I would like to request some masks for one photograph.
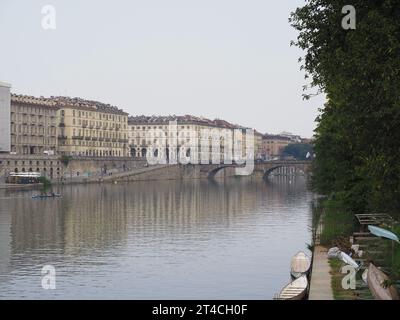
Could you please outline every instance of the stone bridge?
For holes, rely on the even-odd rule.
[[[273,161],[268,161],[254,164],[254,170],[253,174],[261,175],[263,179],[267,179],[270,174],[274,171],[279,170],[281,174],[286,175],[295,175],[301,173],[306,175],[310,172],[312,161],[286,160],[275,160]],[[205,164],[207,165],[202,165],[200,170],[203,175],[207,175],[208,178],[214,178],[216,174],[222,170],[229,168],[237,168],[244,167],[244,165],[230,164]]]
[[[190,164],[186,165],[180,164],[165,164],[131,169],[131,170],[122,173],[118,173],[108,176],[85,179],[85,182],[112,181],[135,181],[158,180],[174,180],[207,178],[212,179],[220,172],[225,170],[224,174],[219,176],[235,176],[235,168],[245,167],[243,165],[231,164]],[[311,166],[311,161],[299,161],[290,160],[286,161],[272,161],[261,163],[255,163],[254,168],[253,175],[266,179],[274,170],[280,170],[280,174],[285,175],[307,174],[310,170]]]

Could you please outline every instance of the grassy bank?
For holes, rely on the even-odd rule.
[[[321,232],[319,236],[320,244],[327,247],[337,246],[344,249],[348,247],[349,239],[355,229],[355,223],[356,223],[354,215],[350,211],[346,210],[344,206],[340,200],[327,199],[323,199],[318,202],[314,208],[314,214],[315,228],[318,228],[317,224],[322,224]]]
[[[319,236],[320,244],[327,248],[338,247],[345,252],[349,252],[351,245],[349,239],[353,232],[357,231],[357,222],[353,213],[345,208],[342,201],[335,199],[323,199],[314,204],[314,228],[319,230]],[[400,245],[389,240],[376,238],[376,241],[368,242],[368,246],[365,250],[366,265],[371,261],[379,261],[378,266],[384,268],[394,282],[399,283],[400,277]],[[367,288],[362,284],[361,277],[361,270],[357,275],[357,290],[344,290],[342,287],[342,280],[344,276],[340,271],[344,263],[338,259],[330,259],[329,262],[331,268],[332,284],[334,299],[341,300],[368,299],[373,299]],[[395,224],[392,229],[387,226],[383,226],[400,236],[400,224]]]

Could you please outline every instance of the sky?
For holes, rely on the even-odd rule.
[[[307,84],[297,59],[304,54],[298,48],[290,47],[290,41],[296,38],[296,32],[288,23],[289,13],[304,4],[303,0],[267,1],[263,0],[93,0],[0,0],[0,81],[11,83],[13,93],[41,96],[64,95],[96,100],[118,106],[133,115],[183,115],[190,114],[214,119],[218,118],[252,128],[264,133],[277,133],[287,131],[307,137],[312,137],[318,108],[323,107],[324,97],[320,96],[306,102],[302,98],[302,86]],[[46,15],[41,13],[44,5],[52,5],[55,9],[56,29],[44,29],[41,24]]]

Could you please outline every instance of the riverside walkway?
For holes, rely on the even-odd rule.
[[[332,282],[331,272],[330,274],[331,269],[328,260],[327,252],[328,250],[324,247],[320,245],[320,236],[322,232],[323,224],[322,218],[318,224],[315,236],[313,258],[313,262],[311,274],[311,280],[308,300],[333,300],[333,294],[331,280]]]
[[[331,281],[330,266],[328,262],[327,252],[326,248],[319,245],[316,245],[314,249],[310,289],[309,294],[309,300],[333,300]]]

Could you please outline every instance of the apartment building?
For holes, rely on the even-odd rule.
[[[11,100],[10,123],[11,133],[11,153],[20,155],[34,155],[55,154],[57,149],[57,117],[58,107],[55,102],[42,97],[38,98],[30,96],[11,94]]]
[[[278,135],[273,135],[265,134],[263,138],[263,150],[262,152],[268,160],[269,159],[279,157],[280,157],[284,148],[288,145],[292,143],[294,143],[292,139],[290,137]]]
[[[61,155],[74,156],[113,157],[125,157],[129,155],[128,122],[128,114],[114,106],[98,102],[79,98],[57,97],[50,98],[56,102],[60,109],[58,114],[59,124],[59,133],[58,138],[59,144],[58,148]]]
[[[142,116],[130,117],[128,122],[129,126],[129,141],[132,157],[146,157],[148,152],[154,152],[154,156],[158,156],[158,149],[149,147],[159,145],[165,148],[165,158],[169,159],[170,150],[175,151],[179,154],[186,152],[183,156],[190,158],[192,162],[204,159],[212,160],[211,155],[215,155],[219,158],[221,162],[231,155],[234,142],[235,130],[244,131],[244,136],[240,136],[239,142],[243,155],[245,154],[245,135],[246,131],[241,127],[220,119],[212,120],[201,117],[196,117],[191,115],[179,116]],[[212,145],[218,146],[219,154],[217,155]],[[197,154],[190,154],[191,150],[195,150]],[[171,123],[175,125],[170,126]]]

